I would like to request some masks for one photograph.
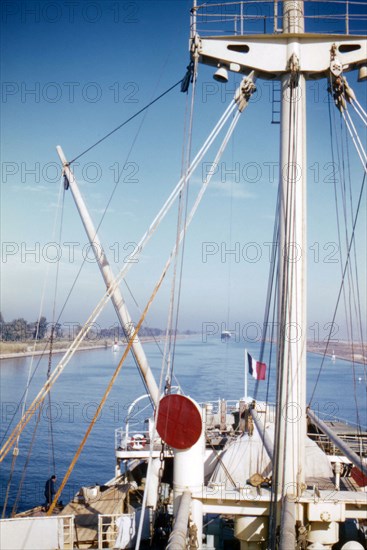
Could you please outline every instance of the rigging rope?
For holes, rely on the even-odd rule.
[[[166,95],[175,88],[182,83],[183,79],[182,78],[150,102],[137,112],[104,136],[75,157],[74,159],[69,162],[69,166],[85,154],[94,148],[116,132],[135,118],[140,114],[148,109],[152,105]]]
[[[168,264],[172,258],[176,257],[176,250],[184,237],[187,229],[200,203],[206,189],[211,179],[215,172],[215,168],[220,159],[223,152],[230,138],[239,119],[241,112],[237,112],[228,129],[226,134],[209,171],[198,194],[195,202],[190,212],[189,216],[186,216],[185,224],[174,247],[168,260]],[[162,366],[160,388],[162,388],[163,376],[163,364]],[[154,421],[154,432],[155,430],[155,424],[158,414],[157,410]],[[139,533],[141,533],[142,525],[140,521],[139,528]],[[159,404],[158,409],[159,411]]]
[[[345,292],[345,281],[347,273],[350,285],[350,278],[352,273],[350,265],[350,257],[354,249],[354,260],[356,265],[355,232],[365,184],[366,176],[366,167],[362,159],[360,150],[357,144],[360,142],[357,132],[353,123],[348,125],[347,117],[344,116],[344,112],[342,112],[342,117],[357,151],[357,153],[364,167],[364,174],[359,195],[357,207],[355,215],[353,215],[353,210],[351,205],[352,233],[349,239],[346,232],[346,240],[347,254],[341,276],[341,281],[336,303],[330,328],[320,366],[314,387],[309,402],[309,406],[311,406],[321,374],[324,364],[326,356],[330,343],[337,312],[342,293],[344,296],[345,310],[347,307],[347,302]],[[341,244],[339,224],[339,218],[337,202],[337,195],[335,190],[336,209],[338,228],[340,255],[341,253]],[[359,324],[362,337],[361,341],[363,344],[363,332],[360,318]],[[348,334],[348,339],[353,341],[352,334],[349,334],[349,327],[347,324]],[[329,111],[330,131],[332,133],[331,117]],[[345,224],[347,222],[345,208],[344,209]],[[356,272],[357,280],[357,288],[358,286],[358,277]],[[351,122],[350,116],[348,112],[348,116]],[[334,188],[336,183],[334,180]],[[353,133],[352,129],[356,130]],[[357,139],[354,138],[357,134]],[[349,315],[346,316],[348,320]],[[339,157],[339,149],[338,154]],[[353,366],[354,369],[354,361]]]
[[[355,230],[362,199],[366,178],[366,174],[364,174],[360,191],[359,196],[356,213],[354,219],[351,236],[348,247],[347,254],[343,271],[342,278],[339,290],[331,324],[325,348],[313,391],[310,398],[309,403],[310,408],[314,397],[317,385],[319,381],[328,348],[330,341],[335,320],[341,296],[342,291],[344,287],[344,281],[349,262],[351,251],[353,245],[355,234]]]
[[[110,299],[111,295],[132,265],[128,262],[115,278],[113,282],[102,297],[80,331],[75,337],[74,340],[52,373],[48,386],[42,388],[20,420],[5,443],[0,450],[0,462],[4,459],[14,444],[17,437],[23,430],[33,415],[38,409],[44,400],[49,390],[55,382],[69,362],[98,317],[99,314]],[[182,186],[182,177],[138,244],[133,254],[142,250],[144,244],[146,244],[173,203]],[[230,114],[235,108],[235,103],[233,100],[216,125],[214,129],[196,156],[192,163],[190,173],[197,167],[201,159],[225,123]]]
[[[186,238],[186,231],[184,231],[183,236],[181,249],[180,268],[177,297],[177,302],[175,316],[175,326],[173,335],[173,342],[172,357],[170,363],[169,384],[173,376],[178,327],[179,312],[181,301],[181,297],[183,270]],[[193,120],[196,91],[198,55],[196,54],[192,68],[192,88],[189,123],[188,134],[188,142],[186,154],[186,161],[184,169],[187,175],[191,160],[192,146]],[[176,265],[175,268],[176,270],[178,259],[179,244],[178,240],[180,236],[180,227],[182,223],[182,218],[183,196],[185,196],[185,205],[183,226],[186,226],[187,221],[188,205],[190,178],[185,175],[185,179],[181,196],[182,200],[179,209],[176,240],[177,255],[175,261]],[[173,284],[173,294],[175,291],[175,281]],[[172,310],[174,306],[174,302],[172,302]],[[176,280],[174,276],[173,281]]]
[[[208,137],[192,162],[191,165],[187,171],[186,175],[181,177],[175,191],[175,195],[179,194],[183,188],[186,180],[191,177],[192,174],[201,161],[203,157],[229,118],[231,114],[236,108],[235,102],[236,101],[232,100],[221,117],[216,125]],[[169,365],[167,361],[167,368],[169,368]],[[167,337],[166,340],[167,343]]]
[[[36,434],[41,417],[41,408],[38,413],[38,414],[31,441],[25,464],[24,465],[22,475],[19,483],[16,497],[12,511],[12,517],[16,514],[17,507],[21,496],[22,489],[33,448]],[[47,380],[49,379],[51,372],[53,347],[55,328],[55,317],[57,293],[58,288],[59,270],[60,263],[58,260],[56,269],[55,284],[53,305],[52,324],[50,339],[50,344],[47,374]],[[52,412],[51,390],[48,395],[48,400],[49,414],[48,418],[49,424],[49,435],[51,446],[52,473],[55,473],[56,469],[55,451]],[[63,221],[65,190],[61,181],[59,194],[63,196],[58,202],[57,210],[60,210],[60,202],[61,200],[61,207],[60,224],[58,242],[59,247],[61,244]],[[49,475],[51,475],[50,467],[49,469]]]
[[[41,409],[39,409],[36,421],[28,451],[25,463],[23,469],[17,492],[13,506],[11,516],[13,518],[16,514],[18,506],[22,493],[22,488],[25,480],[26,474],[27,469],[29,464],[35,441],[36,437],[37,431],[41,417]]]
[[[164,352],[164,351],[160,345],[159,341],[156,337],[153,331],[147,322],[146,320],[144,326],[148,331],[149,332],[149,336],[153,338],[154,342],[155,343],[160,354],[163,358]],[[135,296],[132,291],[130,286],[127,282],[126,278],[125,277],[124,282],[124,283],[140,315],[142,314],[142,310]],[[179,383],[176,377],[174,376],[177,387],[181,388]],[[161,391],[158,393],[161,394]]]
[[[111,202],[119,182],[125,166],[131,154],[132,150],[145,119],[144,117],[136,133],[129,151],[124,164],[118,177],[117,181],[105,208],[97,228],[98,231],[107,211],[108,207]],[[66,306],[70,298],[87,258],[84,258],[67,296],[61,309],[55,324],[59,322]],[[3,443],[9,430],[20,407],[27,390],[26,389],[17,406],[5,432],[0,443]],[[47,349],[47,344],[45,344],[44,348],[30,379],[31,382],[36,372]],[[166,92],[154,100],[153,103],[167,93]],[[77,348],[86,335],[86,332],[76,347]],[[138,244],[136,250],[132,253],[134,254],[140,249]],[[90,316],[89,320],[92,324],[97,317],[96,316],[92,321]],[[75,349],[69,359],[70,360],[75,351]],[[78,156],[71,162],[74,162]],[[1,461],[1,454],[0,452],[0,463]],[[130,268],[132,264],[128,264]],[[87,321],[84,326],[89,322]],[[147,109],[147,105],[144,109]],[[118,283],[116,283],[115,289]],[[128,122],[127,120],[124,124]],[[143,382],[145,384],[144,379]]]
[[[176,317],[176,325],[174,333],[172,335],[172,325],[178,259],[180,230],[182,221],[183,195],[186,195],[186,217],[187,211],[188,190],[189,180],[187,177],[190,161],[193,120],[193,113],[196,84],[196,71],[197,59],[194,64],[190,63],[187,74],[182,83],[181,91],[187,91],[190,79],[193,84],[191,99],[191,103],[190,120],[188,134],[189,138],[187,159],[187,163],[183,170],[184,179],[183,188],[179,195],[176,237],[176,249],[174,257],[174,262],[169,310],[164,352],[162,360],[162,366],[159,390],[159,395],[161,395],[163,382],[164,367],[167,363],[167,371],[170,371],[166,378],[166,389],[170,392],[172,378],[173,374],[174,354],[177,335],[177,327],[178,311],[180,300],[180,294],[185,237],[186,231],[184,235],[182,248],[181,267],[181,271],[180,275]],[[138,529],[136,548],[139,550],[140,546],[140,542],[145,513],[146,503],[146,492],[144,492],[141,514]],[[152,462],[152,454],[151,452],[148,465],[149,470],[147,474],[147,484],[149,481],[150,469]],[[173,352],[171,357],[171,348],[172,336],[174,343]],[[158,409],[155,416],[158,417]],[[184,147],[183,149],[183,158],[184,156]]]
[[[340,254],[340,262],[341,278],[343,275],[343,257],[341,237],[341,224],[339,210],[339,201],[336,178],[335,177],[333,182],[334,186],[334,195],[337,227],[338,239],[338,243]],[[330,133],[331,155],[332,161],[334,164],[335,158],[333,143],[334,143],[333,129],[332,122],[336,128],[337,123],[336,120],[336,111],[333,109],[331,118],[331,104],[329,100],[328,106],[329,114],[329,129]],[[342,164],[341,153],[336,134],[335,137],[335,143],[339,168]],[[346,292],[346,288],[343,287],[344,308],[345,312],[345,318],[348,319]],[[348,322],[346,326],[347,332],[347,338],[350,342],[350,328]],[[330,75],[330,89],[332,89],[332,79]],[[340,124],[340,131],[342,131],[342,124]]]
[[[96,229],[95,236],[97,234],[102,224],[108,209],[112,201],[123,174],[124,169],[127,164],[146,118],[149,106],[168,93],[173,88],[171,88],[151,102],[135,115],[111,132],[96,144],[85,151],[85,153],[105,139],[139,114],[144,111],[144,115],[135,134],[125,159],[124,164],[119,174],[105,207]],[[88,258],[84,257],[80,267],[71,287],[59,314],[58,320],[60,319],[65,308],[68,302],[87,259]],[[146,382],[141,374],[140,369],[138,369],[140,375],[143,383],[147,390]],[[133,358],[136,365],[137,365],[138,360],[135,354],[133,352]],[[126,339],[128,335],[127,335],[123,326],[122,329]],[[80,154],[74,161],[81,156]]]
[[[56,469],[55,452],[54,437],[53,424],[52,413],[51,390],[48,394],[48,400],[49,414],[48,418],[49,424],[49,435],[51,446],[51,454],[52,468],[52,472],[55,473]],[[53,346],[55,327],[53,326],[51,330],[49,358],[47,376],[48,381],[50,376],[52,363]],[[49,467],[49,475],[52,475],[50,465]]]
[[[181,179],[183,176],[183,185],[179,195],[176,242],[176,249],[172,280],[169,310],[162,364],[159,386],[159,395],[162,395],[165,365],[167,369],[165,389],[169,392],[171,391],[173,372],[173,362],[174,352],[171,360],[172,323],[174,306],[175,290],[179,244],[178,240],[181,226],[182,208],[182,195],[186,192],[186,198],[188,195],[188,176],[190,165],[191,139],[193,120],[193,112],[196,84],[196,63],[191,62],[185,77],[182,82],[181,91],[187,93],[190,80],[193,84],[189,130],[188,160],[186,166],[184,166],[184,147],[182,153],[182,162]],[[138,529],[136,544],[137,550],[139,550],[146,506],[147,491],[144,491],[141,514]],[[147,483],[149,480],[153,458],[153,447],[152,445],[149,458],[147,476]],[[154,417],[153,434],[156,434],[156,422],[159,412],[159,403]],[[174,342],[176,342],[177,332],[177,325],[174,336]],[[183,133],[186,134],[186,126]],[[187,101],[186,103],[186,113],[187,111]]]
[[[261,343],[259,358],[260,363],[264,361],[265,348],[269,324],[269,319],[271,306],[273,306],[271,328],[269,354],[267,372],[267,380],[266,387],[265,402],[269,404],[270,388],[270,383],[273,359],[273,344],[275,340],[276,314],[278,279],[278,271],[277,266],[279,235],[279,217],[275,215],[273,234],[273,246],[270,260],[271,266],[268,283],[267,296],[264,317],[263,337]],[[275,212],[279,212],[280,190],[279,184]],[[259,387],[259,380],[256,380],[254,394],[254,400],[257,400],[257,396]],[[260,464],[263,463],[264,452],[266,452],[265,445],[262,444]],[[263,426],[262,441],[264,441],[266,426],[266,414]]]
[[[353,321],[352,302],[353,300],[354,311],[357,324],[359,324],[359,332],[363,351],[364,347],[363,342],[363,326],[361,313],[358,270],[357,257],[356,242],[354,239],[353,246],[354,272],[353,274],[353,266],[350,261],[348,270],[349,302],[349,317],[351,341],[352,362],[353,380],[353,389],[357,424],[360,433],[362,429],[358,404],[356,374],[356,367],[354,359],[355,355],[354,330]],[[352,221],[353,219],[353,202],[351,176],[350,170],[349,153],[347,134],[345,132],[345,147],[347,155],[348,181],[350,215]],[[340,182],[343,196],[344,208],[345,238],[346,246],[348,246],[349,238],[348,232],[347,201],[345,186]],[[343,171],[343,183],[347,179]],[[343,168],[344,166],[344,147],[343,150]]]
[[[367,124],[367,112],[363,109],[362,105],[358,102],[356,98],[353,98],[350,103],[355,111],[364,123],[366,126]]]
[[[274,295],[274,304],[276,301],[275,286],[277,285],[278,277],[277,263],[279,236],[279,217],[275,214],[273,233],[272,248],[270,260],[271,268],[269,273],[267,293],[264,316],[263,335],[261,342],[259,357],[259,361],[263,362],[267,337],[267,334],[269,326],[269,318],[272,301]],[[280,187],[278,184],[278,189],[275,213],[279,212],[280,204]],[[259,387],[259,380],[256,380],[254,392],[254,398],[256,401]],[[268,401],[269,393],[270,372],[268,372],[267,383],[266,401]],[[274,331],[274,317],[272,327]],[[270,370],[270,362],[268,366]]]
[[[344,120],[348,130],[356,149],[358,155],[360,159],[365,172],[367,171],[367,165],[366,167],[367,159],[367,155],[364,149],[360,139],[353,122],[348,112],[346,112],[347,117],[343,111],[342,116]]]
[[[31,381],[33,377],[31,374],[35,355],[36,346],[38,339],[40,328],[40,322],[44,306],[45,297],[50,267],[49,263],[47,267],[42,290],[38,319],[36,323],[36,328],[32,353],[29,364],[29,366],[26,387],[22,397],[21,416],[23,416],[25,412],[27,399]],[[19,454],[19,444],[21,432],[20,431],[16,438],[8,481],[3,505],[2,518],[5,518],[6,514],[7,505],[17,458]],[[58,199],[52,234],[53,241],[56,231],[56,227],[62,192],[62,185],[60,184]],[[9,427],[14,418],[17,410],[10,422]],[[21,402],[19,402],[17,409],[18,411]],[[38,424],[37,422],[35,429],[35,431]]]
[[[129,340],[125,350],[106,389],[86,432],[64,477],[46,515],[51,515],[57,503],[62,491],[65,486],[76,463],[82,451],[92,429],[99,417],[105,403],[108,397],[116,379],[134,342],[134,338],[136,338],[153,301],[165,277],[169,265],[166,265],[160,278],[154,289],[148,302],[136,326],[132,335]]]
[[[171,344],[172,346],[172,328],[174,307],[176,278],[177,272],[178,252],[179,248],[176,246],[176,252],[173,270],[170,293],[170,299],[168,311],[168,317],[165,338],[164,352],[163,352],[160,382],[159,386],[161,391],[163,386],[163,380],[166,379],[165,387],[165,391],[170,392],[171,381],[173,368],[172,363]],[[179,194],[178,203],[178,210],[176,232],[176,245],[178,244],[177,241],[181,227],[182,207],[182,196],[186,188],[186,184],[187,180],[186,175],[189,167],[185,165],[185,139],[184,140],[182,149],[181,168],[181,177],[183,180],[183,187]],[[186,137],[186,122],[189,98],[187,95],[185,115],[184,138]],[[190,124],[192,124],[192,119],[190,119]],[[166,374],[164,371],[166,368]]]
[[[119,129],[143,111],[147,111],[148,107],[165,95],[180,83],[182,79],[178,83],[156,98],[132,117],[124,122],[103,138],[76,157],[70,162],[74,162],[83,155]],[[98,231],[106,213],[109,205],[111,203],[113,196],[121,177],[138,135],[143,123],[143,121],[140,125],[136,134],[124,165],[122,168],[114,188],[97,227],[97,231]],[[86,258],[84,258],[67,296],[56,321],[57,324],[59,322],[66,306],[73,292],[86,260]],[[18,411],[22,401],[24,394],[23,395],[2,438],[1,443],[3,442]],[[31,382],[39,366],[48,345],[46,344],[30,379]],[[84,335],[82,340],[84,339]]]
[[[278,369],[277,376],[276,414],[274,442],[283,439],[284,443],[282,446],[274,445],[273,470],[273,477],[270,508],[270,525],[269,530],[270,534],[271,548],[275,548],[276,542],[276,530],[278,523],[278,516],[279,512],[277,504],[279,491],[281,491],[281,497],[283,500],[285,487],[280,481],[284,480],[286,463],[285,456],[287,432],[281,433],[281,429],[283,425],[282,418],[287,402],[292,364],[291,347],[284,345],[284,332],[287,328],[286,321],[291,315],[292,307],[297,307],[297,300],[294,306],[292,299],[294,292],[297,297],[297,289],[293,290],[293,279],[292,272],[296,267],[294,262],[289,266],[291,262],[289,257],[290,251],[286,246],[296,242],[294,235],[295,227],[295,210],[293,206],[295,199],[295,188],[297,180],[297,162],[297,148],[295,133],[299,98],[295,97],[295,87],[290,79],[288,87],[290,91],[289,106],[288,146],[286,164],[286,190],[280,180],[279,207],[282,212],[283,227],[279,226],[278,231],[284,233],[284,250],[277,251],[282,262],[282,287],[280,291],[281,301],[278,305],[280,312],[279,318],[277,360]],[[296,472],[293,472],[293,479],[297,479]],[[288,349],[288,356],[284,357],[286,349]]]
[[[50,339],[50,347],[47,374],[47,380],[49,380],[51,373],[53,351],[53,347],[56,325],[56,307],[58,288],[60,265],[60,261],[58,261],[56,268],[55,282],[52,317],[52,325]],[[51,444],[52,456],[52,472],[49,470],[49,475],[53,475],[56,471],[55,450],[54,439],[53,424],[52,413],[51,392],[49,392],[48,397],[50,415],[49,416],[49,435]],[[62,186],[63,191],[62,200],[59,232],[58,241],[58,246],[61,247],[61,243],[62,235],[64,214],[65,194],[65,187]]]
[[[174,202],[181,190],[183,185],[183,178],[181,178],[169,197],[164,204],[144,235],[136,246],[131,255],[133,257],[137,257],[137,255],[142,253],[143,249]],[[230,113],[235,107],[234,100],[223,114],[197,154],[190,168],[190,176],[199,164],[202,158],[222,128]],[[108,290],[85,324],[84,327],[96,320],[100,312],[109,299],[109,292]],[[84,258],[60,312],[57,322],[59,321],[75,287],[86,259]],[[127,263],[120,271],[109,291],[112,293],[126,275],[133,263]],[[121,173],[112,192],[106,207],[97,228],[98,231],[108,207],[112,200],[113,196],[121,177],[123,171],[123,167]],[[144,120],[144,118],[136,134],[125,161],[126,165]],[[80,343],[84,339],[85,333],[81,338]]]
[[[159,396],[162,392],[164,375],[164,367],[167,366],[167,372],[169,371],[171,336],[172,320],[174,297],[174,282],[176,278],[177,258],[177,254],[175,254],[174,271],[172,281],[169,315],[166,333],[164,350],[162,356],[162,364],[159,388]],[[194,86],[196,81],[196,66],[192,61],[187,68],[187,72],[181,84],[181,92],[188,92],[190,81],[194,82]],[[141,513],[136,540],[136,550],[139,550],[140,545],[145,513],[147,497],[147,491],[144,491],[142,505]],[[147,472],[147,483],[149,482],[153,460],[153,445],[151,445],[149,456]],[[155,413],[153,423],[153,437],[155,437],[156,431],[156,419],[159,413],[159,401]],[[179,194],[178,222],[177,233],[179,228],[182,200],[182,190]],[[172,372],[169,381],[167,375],[166,382],[166,389],[171,390]],[[164,457],[164,444],[162,441],[162,452]],[[187,101],[186,103],[186,114],[187,112]],[[178,252],[178,242],[176,249]],[[183,132],[186,133],[186,127]],[[185,169],[184,176],[187,173]],[[186,183],[184,179],[184,188]],[[159,485],[162,479],[159,479]],[[160,465],[162,469],[163,464]],[[194,95],[195,86],[193,92]]]
[[[183,239],[190,223],[197,209],[214,173],[223,152],[233,132],[241,114],[241,112],[237,112],[230,125],[210,169],[207,176],[202,185],[195,202],[189,214],[186,219],[184,228],[181,231],[178,242],[176,242],[169,259],[167,263],[169,265],[170,261],[176,256],[176,250]],[[162,388],[163,378],[163,367],[160,382],[160,389]],[[154,431],[156,419],[158,417],[159,405],[154,420]],[[141,524],[139,524],[139,531],[141,531]]]
[[[226,325],[225,330],[229,330],[231,314],[231,299],[232,265],[232,254],[230,254],[228,262],[227,279],[227,306]],[[230,188],[229,211],[228,243],[228,250],[232,250],[232,246],[233,218],[233,180],[231,177]],[[224,371],[225,381],[226,387],[223,389],[228,390],[228,384],[230,380],[230,376],[227,376],[228,370],[229,350],[229,346],[230,338],[225,338],[225,352]],[[231,162],[232,168],[234,165],[234,137],[233,135],[231,146]]]
[[[14,420],[18,412],[21,407],[27,390],[25,389],[17,404],[6,429],[1,439],[1,445],[5,440],[5,439]],[[42,359],[43,359],[47,351],[48,346],[48,342],[46,342],[43,348],[40,352],[40,355],[32,374],[31,374],[29,382],[31,383],[37,371]]]
[[[361,299],[359,281],[358,271],[357,256],[356,244],[354,240],[353,246],[354,252],[354,267],[356,286],[356,296],[354,296],[355,306],[356,312],[356,316],[358,320],[359,328],[359,333],[360,341],[363,351],[365,348],[365,344],[364,340],[363,327],[362,315],[361,306]],[[350,170],[349,168],[349,196],[350,206],[351,220],[354,216],[353,202],[352,191],[352,182],[351,177]],[[355,400],[357,412],[357,420],[359,417],[358,406],[357,406],[356,383],[356,377],[354,377]],[[346,139],[346,144],[348,159],[348,166],[350,169],[349,155],[349,149],[348,142]],[[364,374],[367,383],[367,366],[364,360]],[[354,286],[353,289],[354,292]],[[354,363],[353,366],[354,369]]]
[[[100,414],[115,381],[130,350],[134,340],[138,334],[144,320],[166,275],[172,260],[176,252],[176,245],[175,245],[165,265],[162,273],[140,318],[138,323],[135,328],[122,357],[106,389],[93,417],[68,469],[49,509],[46,515],[51,515],[55,507],[63,489],[68,480],[73,469],[82,451],[90,433]],[[206,188],[210,180],[209,176],[204,182],[193,207],[188,217],[185,225],[180,234],[179,243],[181,242],[188,227],[198,206]],[[233,131],[241,113],[239,111],[234,118],[229,128],[221,146],[217,154],[216,160],[222,153]],[[213,176],[214,169],[211,173]]]

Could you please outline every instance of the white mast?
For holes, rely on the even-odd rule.
[[[279,263],[278,304],[277,401],[277,421],[275,482],[283,497],[287,495],[300,496],[304,488],[305,474],[304,470],[305,460],[304,454],[306,433],[306,318],[306,140],[305,132],[306,86],[304,74],[299,73],[302,61],[299,37],[304,31],[303,1],[285,0],[283,7],[283,34],[292,34],[287,43],[287,54],[288,70],[281,77],[282,100],[281,107],[280,196],[280,212],[278,258]]]

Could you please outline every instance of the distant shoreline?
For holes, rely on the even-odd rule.
[[[49,356],[49,348],[41,350],[29,350],[18,352],[0,353],[0,361],[2,360],[18,358],[23,358],[35,356]],[[102,344],[78,347],[75,353],[85,351],[89,351],[99,349],[108,349],[112,350],[114,343],[110,341],[106,344]],[[156,341],[159,342],[166,339],[164,335],[158,337],[144,336],[139,339],[142,343],[151,343]],[[58,348],[54,348],[52,354],[60,354],[65,353],[68,349],[68,347]],[[183,334],[177,335],[177,339],[189,338],[196,335],[194,334],[189,335]],[[125,349],[127,342],[118,342],[119,350]]]
[[[367,363],[367,351],[363,348],[361,344],[354,344],[353,346],[347,342],[335,342],[331,350],[325,356],[331,360],[333,353],[335,356],[335,364],[337,364],[338,359],[363,365]],[[0,361],[2,360],[35,356],[49,355],[49,349],[31,351],[29,348],[27,351],[0,353]],[[97,349],[111,349],[115,343],[109,339],[106,343],[94,345],[92,344],[85,346],[79,347],[75,353]],[[320,344],[313,342],[308,342],[307,347],[307,352],[319,355],[324,355],[324,350]],[[165,341],[165,335],[161,335],[156,337],[148,336],[144,336],[139,339],[143,343],[150,343],[156,341]],[[199,333],[183,334],[176,335],[178,339],[184,339],[198,336]],[[66,345],[61,348],[53,348],[53,354],[59,354],[64,353],[68,350],[68,346]],[[126,346],[126,342],[119,342],[118,344],[122,351]]]
[[[363,358],[363,356],[361,355],[354,355],[354,359],[352,355],[345,354],[344,356],[340,354],[335,354],[335,362],[336,364],[338,359],[345,361],[357,363],[362,365],[367,364],[367,358]],[[307,350],[308,353],[313,353],[319,355],[324,355],[324,352],[310,349]],[[328,353],[324,356],[330,359],[332,358],[332,353]]]
[[[43,350],[28,351],[18,352],[12,352],[4,354],[0,354],[0,360],[10,359],[15,358],[19,358],[45,355],[46,357],[49,353],[49,349]],[[106,348],[106,346],[102,345],[96,345],[98,346],[80,347],[75,351],[77,352],[84,351],[88,351],[96,349]],[[52,351],[53,355],[58,354],[65,353],[68,348],[63,348],[61,349],[56,349]]]
[[[336,342],[331,346],[329,346],[328,351],[325,356],[331,359],[334,354],[335,356],[335,363],[337,363],[338,359],[347,361],[357,363],[362,365],[367,363],[367,350],[360,344],[353,344],[353,346],[347,342]],[[307,353],[313,353],[324,356],[325,350],[320,345],[313,342],[308,342],[307,347]]]

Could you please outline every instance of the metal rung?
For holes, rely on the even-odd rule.
[[[280,122],[281,104],[281,86],[280,81],[273,81],[272,84],[272,119],[271,123],[274,124],[279,124]]]

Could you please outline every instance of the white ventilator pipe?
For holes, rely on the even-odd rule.
[[[203,521],[203,505],[201,500],[203,492],[204,482],[205,443],[205,424],[204,422],[200,438],[191,448],[183,450],[174,450],[174,466],[173,479],[174,501],[173,505],[174,509],[174,516],[177,516],[182,495],[188,490],[191,494],[191,518],[193,523],[197,529],[197,538],[200,549],[202,545]],[[203,416],[203,410],[195,403],[200,413],[201,419]]]

